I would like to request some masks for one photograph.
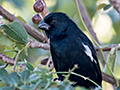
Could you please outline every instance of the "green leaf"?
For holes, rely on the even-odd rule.
[[[0,80],[4,80],[2,81],[7,82],[8,72],[4,69],[0,69]]]
[[[120,86],[118,87],[117,88],[116,90],[120,90]]]
[[[31,64],[27,63],[25,63],[27,67],[31,72],[32,70],[33,72],[34,68]]]
[[[18,21],[15,21],[9,24],[2,25],[3,29],[4,27],[4,32],[13,40],[19,43],[26,44],[28,43],[28,35],[25,29]]]
[[[16,43],[18,50],[19,50],[23,49],[24,45],[19,43]],[[27,57],[28,54],[27,49],[29,48],[25,48],[22,53],[24,53]]]
[[[116,56],[117,48],[112,48],[108,55],[107,59],[107,63],[110,69],[114,72],[115,64]],[[105,66],[103,72],[107,73],[107,74],[111,75],[111,74],[108,69],[106,65]]]
[[[15,88],[16,87],[7,86],[5,87],[0,88],[0,90],[14,90]]]
[[[30,74],[30,71],[28,70],[24,70],[21,74],[21,81],[25,84],[28,82]]]
[[[30,90],[29,86],[25,85],[21,85],[20,88],[20,89],[25,90],[23,89],[27,90]]]
[[[113,5],[109,4],[105,6],[104,6],[103,10],[107,10]]]
[[[6,46],[11,46],[13,43],[14,42],[7,37],[3,35],[0,35],[0,44]]]
[[[39,80],[36,84],[37,87],[45,87],[47,83],[47,81],[45,80]]]
[[[40,74],[38,77],[36,73],[35,73],[31,75],[30,74],[29,80],[30,82],[40,79],[41,78]]]
[[[18,76],[16,72],[11,73],[7,78],[7,81],[8,83],[13,85],[16,86],[18,85]]]
[[[101,3],[103,4],[99,4],[97,7],[97,10],[99,10],[103,8],[105,8],[103,7],[107,5],[105,3]]]
[[[84,87],[80,86],[76,86],[75,89],[76,90],[89,90]]]
[[[35,84],[32,84],[28,87],[32,89],[30,90],[35,90],[36,87]]]
[[[35,70],[36,73],[41,75],[41,76],[43,80],[47,80],[49,78],[53,79],[52,78],[52,74],[49,73],[51,72],[47,69],[43,68],[39,68]]]
[[[28,23],[20,16],[18,16],[16,17],[25,23]]]

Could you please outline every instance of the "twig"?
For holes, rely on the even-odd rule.
[[[0,15],[1,15],[7,20],[11,22],[13,22],[15,20],[19,21],[25,28],[29,35],[30,35],[36,39],[41,42],[46,42],[46,40],[43,34],[42,34],[33,27],[23,22],[13,15],[11,14],[0,5]]]
[[[120,15],[120,0],[109,0],[110,2],[117,11]]]
[[[17,62],[17,59],[20,53],[28,46],[30,42],[29,42],[24,46],[26,47],[24,47],[20,50],[18,52],[15,58],[13,69],[13,73],[15,71],[15,67]]]
[[[104,51],[109,51],[113,48],[118,46],[120,44],[111,44],[109,45],[101,46],[101,49]],[[100,47],[99,49],[96,45],[95,48],[95,50],[98,51],[100,50]],[[120,50],[120,48],[117,49]]]

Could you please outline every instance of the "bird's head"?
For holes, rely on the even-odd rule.
[[[64,33],[65,33],[65,32],[67,29],[71,21],[67,15],[63,13],[59,12],[54,12],[56,13],[51,13],[47,15],[44,19],[44,20],[39,23],[38,28],[44,30],[46,33],[49,39],[51,36],[56,36],[54,35],[58,36],[57,35],[59,36]]]

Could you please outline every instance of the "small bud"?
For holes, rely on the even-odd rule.
[[[34,10],[38,13],[42,12],[44,8],[44,2],[42,0],[38,0],[38,2],[37,0],[33,6]]]
[[[77,68],[78,68],[78,64],[75,64],[74,67]]]
[[[38,14],[34,14],[36,15],[33,15],[32,19],[33,23],[38,24],[39,24],[42,19],[40,15]]]

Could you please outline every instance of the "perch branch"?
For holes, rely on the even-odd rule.
[[[107,82],[113,85],[115,85],[116,82],[114,78],[111,76],[102,72],[102,79]],[[6,63],[11,64],[9,65],[14,65],[14,61],[16,60],[10,58],[7,56],[6,56],[0,52],[0,59]],[[119,81],[119,86],[120,84],[120,79]],[[52,66],[52,68],[53,68],[53,67]]]
[[[29,39],[30,43],[29,47],[32,48],[41,48],[47,50],[51,49],[50,48],[50,45],[46,43],[41,43],[35,40]]]

